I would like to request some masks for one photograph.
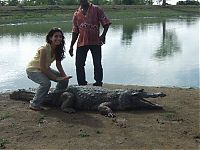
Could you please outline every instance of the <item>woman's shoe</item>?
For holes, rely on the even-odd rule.
[[[40,111],[45,110],[44,108],[39,106],[35,106],[29,105],[29,108],[32,110],[36,111]]]
[[[94,85],[92,86],[101,86],[101,88],[103,83],[101,82],[96,82],[92,84]]]

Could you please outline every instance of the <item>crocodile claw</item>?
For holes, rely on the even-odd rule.
[[[111,112],[110,112],[106,115],[104,116],[108,117],[113,118],[117,116]]]
[[[165,97],[167,95],[162,92],[158,92],[160,93],[155,93],[160,97]]]

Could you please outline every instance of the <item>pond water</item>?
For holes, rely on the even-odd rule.
[[[104,83],[139,85],[149,86],[190,87],[195,87],[199,88],[199,28],[200,18],[186,18],[182,17],[174,19],[148,18],[134,19],[112,20],[112,24],[107,34],[106,44],[102,48],[102,62],[104,70]],[[38,48],[45,43],[45,37],[48,31],[53,27],[57,26],[63,29],[66,39],[66,57],[62,62],[65,70],[68,75],[72,75],[74,77],[70,80],[70,84],[77,84],[76,80],[75,65],[75,57],[70,57],[68,53],[69,46],[71,39],[71,21],[66,21],[64,22],[48,22],[16,24],[10,24],[0,25],[0,41],[1,45],[0,52],[0,91],[11,90],[21,88],[37,87],[38,85],[34,83],[26,77],[25,68],[27,63],[33,56]],[[88,83],[93,83],[93,69],[91,53],[89,51],[86,63],[86,75]],[[56,64],[51,64],[54,69]],[[51,84],[55,87],[55,82]]]

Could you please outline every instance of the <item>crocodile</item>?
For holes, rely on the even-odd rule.
[[[56,93],[52,92],[47,95],[44,105],[58,107],[60,107],[62,111],[69,113],[74,113],[76,109],[77,110],[89,110],[98,111],[103,115],[110,117],[115,117],[115,115],[112,111],[134,110],[138,109],[149,110],[162,110],[163,108],[162,106],[158,105],[146,100],[145,98],[151,98],[164,97],[167,95],[161,92],[153,93],[145,92],[144,89],[137,90],[133,89],[115,89],[113,90],[102,87],[88,85],[86,86],[70,85],[64,92],[60,93]],[[17,91],[13,91],[10,95],[10,99],[15,99],[27,101],[31,100],[34,96],[35,93],[30,91],[24,90],[19,90]]]

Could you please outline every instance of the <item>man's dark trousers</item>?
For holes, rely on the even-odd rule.
[[[76,55],[76,70],[77,80],[79,85],[86,85],[87,83],[85,75],[85,68],[84,68],[87,56],[88,51],[90,50],[92,55],[94,68],[94,78],[97,84],[98,83],[102,83],[103,77],[103,71],[101,61],[102,55],[101,50],[101,46],[99,45],[85,45],[87,46],[82,46],[77,48]]]

